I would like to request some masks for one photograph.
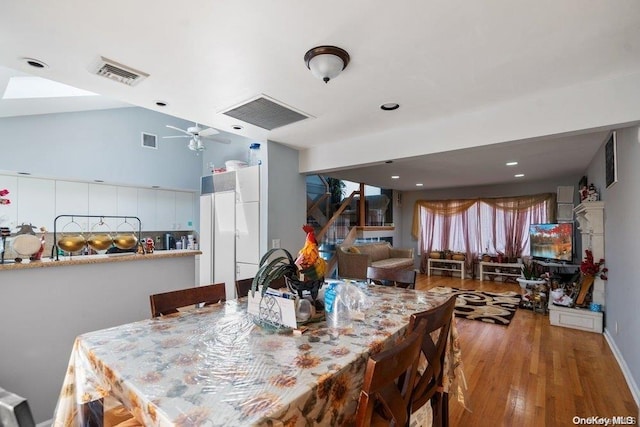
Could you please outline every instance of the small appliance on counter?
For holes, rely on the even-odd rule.
[[[174,236],[170,233],[165,233],[164,236],[164,244],[163,248],[166,250],[176,249],[176,241]]]

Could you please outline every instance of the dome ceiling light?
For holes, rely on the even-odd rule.
[[[397,103],[385,103],[380,106],[381,109],[385,111],[391,111],[395,110],[399,108],[399,104]]]
[[[330,80],[338,76],[342,70],[346,68],[350,60],[349,54],[344,50],[335,46],[319,46],[311,49],[304,54],[304,60],[307,66],[315,77],[322,79],[326,84]]]

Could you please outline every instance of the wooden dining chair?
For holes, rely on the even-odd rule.
[[[444,363],[448,339],[456,301],[455,295],[438,307],[411,315],[409,327],[409,331],[414,330],[415,325],[426,326],[420,352],[426,358],[427,364],[423,372],[418,372],[412,398],[412,412],[414,413],[430,401],[433,412],[433,426],[448,426],[448,395],[443,391]]]
[[[393,269],[373,267],[367,267],[367,279],[372,282],[380,284],[412,289],[415,288],[416,275],[417,275],[415,270],[400,269]]]
[[[237,298],[246,297],[251,289],[253,278],[246,278],[248,279],[244,279],[236,280],[236,290]]]
[[[217,283],[210,285],[200,286],[162,293],[150,295],[150,304],[152,317],[156,317],[173,313],[177,313],[179,308],[202,303],[206,305],[217,303],[226,300],[225,283]]]
[[[356,415],[356,427],[383,426],[407,426],[410,414],[411,397],[416,376],[416,372],[422,341],[425,334],[424,329],[425,325],[419,325],[399,344],[389,349],[369,357],[364,375],[364,380],[358,404]]]

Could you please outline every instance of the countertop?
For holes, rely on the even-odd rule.
[[[69,257],[67,256],[60,256],[58,261],[50,258],[44,258],[39,261],[33,261],[25,260],[21,263],[16,263],[12,260],[9,261],[5,260],[5,264],[0,264],[0,271],[53,267],[114,262],[122,262],[139,261],[200,255],[202,252],[198,250],[159,250],[149,254],[139,255],[135,253],[121,253],[94,255],[78,256]]]

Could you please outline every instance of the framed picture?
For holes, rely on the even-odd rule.
[[[605,148],[605,168],[606,188],[608,188],[617,182],[617,150],[616,135],[616,131],[613,131],[610,136],[606,143]]]

